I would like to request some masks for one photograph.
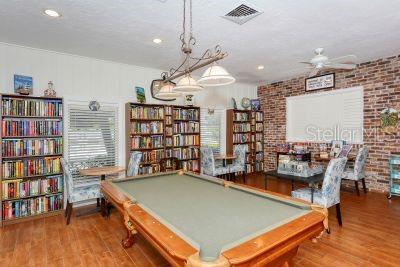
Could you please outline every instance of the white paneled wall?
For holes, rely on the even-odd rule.
[[[119,105],[120,147],[119,146],[120,155],[119,160],[121,165],[125,163],[124,124],[124,104],[129,101],[135,102],[137,98],[133,87],[138,86],[145,88],[147,103],[161,102],[151,98],[150,85],[152,80],[160,77],[161,70],[137,66],[66,54],[8,44],[0,43],[0,92],[5,93],[13,93],[13,74],[19,74],[33,77],[34,95],[42,95],[49,80],[53,81],[57,95],[64,98],[66,102],[73,100],[81,100],[86,101],[95,100],[102,102],[115,103]],[[214,88],[210,87],[195,95],[195,105],[213,108],[229,108],[231,97],[235,97],[239,106],[242,97],[256,98],[257,90],[256,85],[235,83],[224,87]],[[225,137],[225,119],[222,123],[222,136]],[[183,98],[176,100],[176,104],[183,104]]]

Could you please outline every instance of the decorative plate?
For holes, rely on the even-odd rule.
[[[244,98],[243,97],[241,101],[241,105],[244,109],[248,109],[251,105],[251,100],[249,98],[245,97]]]
[[[98,111],[100,108],[100,104],[96,101],[90,101],[89,105],[89,109],[92,111]]]

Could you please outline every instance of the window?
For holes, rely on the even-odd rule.
[[[100,161],[102,165],[107,166],[117,165],[118,159],[118,107],[110,104],[101,104],[99,111],[90,111],[87,103],[70,103],[68,106],[68,135],[67,142],[68,158],[70,162],[91,160]]]
[[[223,110],[213,109],[214,110],[205,109],[201,109],[201,146],[207,146],[212,148],[214,153],[219,154],[221,147],[221,119],[223,114]]]
[[[329,142],[333,140],[344,140],[353,143],[363,143],[363,87],[350,88],[319,93],[308,94],[286,98],[286,138],[288,142],[306,141],[307,142]]]

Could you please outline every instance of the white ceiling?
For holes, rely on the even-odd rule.
[[[358,56],[358,62],[363,62],[373,59],[400,54],[400,0],[318,0],[246,0],[250,3],[260,8],[264,13],[241,26],[220,17],[244,1],[228,0],[193,0],[194,32],[198,45],[193,52],[198,55],[205,49],[220,44],[230,55],[220,63],[241,82],[260,84],[277,81],[306,73],[305,66],[296,62],[309,59],[313,56],[313,50],[318,47],[324,47],[327,55],[331,57],[353,54]],[[0,0],[0,41],[73,54],[162,69],[168,69],[178,64],[180,57],[180,45],[178,37],[181,32],[182,1],[178,0],[62,0]],[[59,11],[63,16],[59,19],[52,19],[41,14],[44,7]],[[163,39],[163,43],[157,46],[151,40],[156,37]],[[264,70],[256,70],[259,64],[266,65]]]

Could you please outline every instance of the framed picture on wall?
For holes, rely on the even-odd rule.
[[[26,95],[32,94],[33,88],[33,78],[29,76],[19,75],[15,74],[14,77],[14,92],[17,93],[21,94]]]
[[[323,89],[331,88],[335,87],[335,74],[333,73],[329,73],[331,74],[326,74],[318,76],[311,77],[305,79],[305,91],[311,91]]]
[[[144,88],[136,86],[135,88],[137,100],[138,103],[146,103],[146,100]]]

